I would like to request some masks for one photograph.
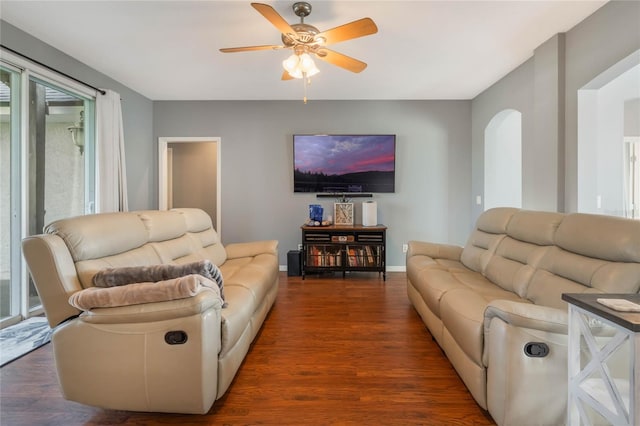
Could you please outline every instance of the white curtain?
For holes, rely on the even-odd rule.
[[[105,90],[105,94],[98,93],[96,104],[97,123],[96,156],[97,185],[96,204],[96,212],[105,212],[128,211],[126,174],[124,142],[121,105],[121,99],[119,94],[110,90]]]

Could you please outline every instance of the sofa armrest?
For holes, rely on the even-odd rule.
[[[496,300],[489,303],[485,311],[484,318],[484,329],[486,334],[490,325],[491,320],[496,317],[509,324],[518,327],[528,328],[537,330],[566,335],[568,332],[568,312],[565,310],[532,304],[506,300]]]
[[[211,309],[218,311],[219,318],[222,307],[222,301],[217,293],[213,291],[202,291],[194,296],[182,299],[107,308],[95,308],[84,312],[79,316],[83,322],[99,324],[133,324],[168,320],[201,314]]]
[[[409,241],[408,244],[407,258],[418,255],[428,256],[434,259],[442,259],[459,260],[463,250],[463,248],[459,246],[418,241]]]
[[[232,243],[224,247],[227,253],[227,258],[231,259],[247,257],[254,257],[261,254],[272,254],[277,256],[278,242],[277,240],[263,240],[265,241],[260,241],[237,243]]]
[[[568,314],[565,310],[510,300],[494,300],[486,307],[484,315],[484,344],[482,361],[486,369],[487,408],[496,422],[501,425],[515,425],[526,424],[534,418],[538,424],[564,424],[566,413],[567,371],[567,328]],[[527,348],[540,352],[527,352]],[[546,346],[546,352],[542,349]]]
[[[22,242],[22,249],[24,257],[42,303],[49,325],[53,328],[69,318],[77,316],[81,311],[68,304],[67,301],[72,294],[83,289],[77,276],[76,267],[69,251],[63,239],[56,235],[43,234],[26,237]]]

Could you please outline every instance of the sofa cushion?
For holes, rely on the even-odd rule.
[[[464,287],[478,293],[487,300],[492,300],[498,298],[520,298],[515,294],[503,289],[499,286],[495,284],[481,274],[475,273],[459,273],[455,272],[453,274],[458,281],[464,285]]]
[[[186,233],[187,229],[186,223],[183,216],[177,212],[156,210],[149,210],[136,212],[148,231],[148,241],[153,242],[169,240],[180,237]]]
[[[490,259],[490,258],[498,244],[505,236],[501,234],[490,234],[482,231],[474,230],[469,237],[461,255],[461,261],[464,266],[471,270],[478,272],[483,272]]]
[[[497,245],[506,233],[507,226],[512,216],[519,209],[511,208],[496,208],[485,211],[478,219],[476,225],[476,229],[472,231],[462,252],[460,259],[465,266],[470,269],[479,272],[483,272],[491,256]]]
[[[228,306],[222,312],[222,327],[221,332],[222,346],[220,357],[224,357],[227,351],[231,350],[241,337],[254,314],[260,307],[267,294],[277,280],[276,277],[278,273],[277,255],[271,254],[262,254],[252,257],[244,257],[232,259],[227,259],[220,269],[225,279],[225,295]]]
[[[213,227],[211,217],[204,211],[200,209],[194,208],[177,208],[170,210],[182,215],[184,221],[188,232],[201,232]]]
[[[525,297],[527,288],[536,266],[548,248],[518,240],[508,236],[501,240],[493,255],[487,265],[484,275],[492,282],[504,289],[516,293],[521,297]]]
[[[412,278],[410,274],[419,272],[425,269],[435,267],[440,269],[451,270],[455,269],[464,270],[469,270],[460,260],[460,256],[462,252],[462,247],[450,245],[429,243],[414,241],[409,241],[406,261],[408,278]]]
[[[513,214],[507,226],[506,233],[511,237],[518,240],[541,246],[548,246],[554,244],[554,235],[565,215],[561,213],[522,210]]]
[[[187,234],[197,248],[195,251],[198,255],[211,260],[218,266],[223,264],[227,259],[227,253],[225,248],[221,242],[218,235],[214,229],[211,228],[206,230],[198,232],[190,232]]]
[[[234,286],[241,286],[248,289],[257,303],[264,300],[270,288],[276,280],[278,271],[277,258],[269,254],[265,254],[252,257],[250,262],[246,263],[241,268],[235,269],[226,280],[227,287]],[[227,261],[233,264],[234,260],[232,259]]]
[[[483,300],[492,300],[500,298],[519,299],[517,295],[508,292],[493,283],[481,274],[467,269],[456,269],[447,270],[440,268],[426,268],[414,277],[415,281],[411,281],[415,289],[419,292],[425,303],[435,316],[441,319],[441,306],[442,300],[445,294],[452,290],[465,289],[475,292],[482,296]]]
[[[486,300],[476,292],[465,288],[459,288],[447,292],[443,297],[441,303],[441,318],[444,326],[460,348],[462,348],[466,355],[470,358],[478,365],[482,365],[482,358],[483,338],[484,328],[483,324],[484,318],[484,311],[487,304]]]
[[[234,347],[243,333],[250,323],[250,321],[259,304],[255,299],[249,289],[241,286],[233,285],[226,285],[226,300],[228,304],[227,308],[221,311],[221,350],[218,358],[224,357],[228,351]]]
[[[531,300],[534,304],[551,307],[559,309],[567,309],[566,302],[561,300],[562,293],[571,293],[594,292],[597,290],[590,289],[569,279],[558,276],[542,269],[536,270],[527,291],[527,299]]]
[[[640,264],[636,263],[614,262],[592,258],[569,252],[558,247],[550,247],[549,250],[541,260],[539,265],[532,278],[527,290],[527,298],[537,304],[566,310],[566,302],[561,300],[562,293],[580,293],[584,292],[603,293],[637,293],[640,289]]]
[[[482,360],[484,345],[484,318],[485,310],[491,301],[504,299],[509,300],[524,301],[512,293],[493,286],[494,288],[487,287],[483,295],[477,291],[466,288],[451,289],[443,295],[440,305],[441,318],[444,326],[458,345],[473,362],[480,366],[484,365]]]
[[[431,268],[423,270],[410,280],[416,290],[420,293],[424,301],[435,316],[440,317],[440,303],[442,298],[445,293],[453,289],[460,288],[465,288],[461,282],[452,275],[450,271],[437,268]]]
[[[610,216],[593,215],[589,214],[574,213],[566,216],[558,228],[555,237],[555,244],[565,250],[585,256],[617,262],[640,262],[640,221]]]
[[[45,227],[45,233],[57,235],[64,240],[72,257],[75,262],[99,258],[114,255],[138,248],[145,244],[148,239],[148,232],[138,215],[134,213],[121,213],[106,213],[82,216],[55,221]],[[123,230],[121,232],[113,232],[113,229]]]
[[[88,288],[93,286],[93,278],[99,271],[110,268],[116,268],[134,266],[148,266],[160,264],[162,260],[157,253],[149,244],[145,244],[144,246],[121,253],[109,256],[94,259],[77,261],[74,265],[83,288]]]
[[[490,209],[481,214],[476,223],[476,229],[477,229],[490,234],[505,234],[509,223],[515,213],[519,212],[520,210],[516,208],[504,207],[499,207]]]
[[[191,263],[202,259],[202,257],[196,254],[196,247],[193,241],[188,235],[184,234],[176,238],[163,241],[148,243],[157,252],[158,256],[162,259],[162,263]]]

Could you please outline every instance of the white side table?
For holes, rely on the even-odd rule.
[[[640,422],[640,313],[618,312],[599,303],[595,299],[602,298],[626,299],[640,304],[640,294],[563,294],[561,298],[569,303],[568,377],[568,402],[567,425],[581,425],[604,424],[637,426]]]

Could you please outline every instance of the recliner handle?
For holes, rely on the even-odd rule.
[[[181,330],[175,331],[170,331],[166,333],[164,338],[166,343],[170,345],[178,345],[186,343],[188,339],[188,336],[186,332]]]
[[[546,357],[549,353],[549,347],[546,343],[542,342],[529,342],[524,345],[524,353],[529,357]]]

